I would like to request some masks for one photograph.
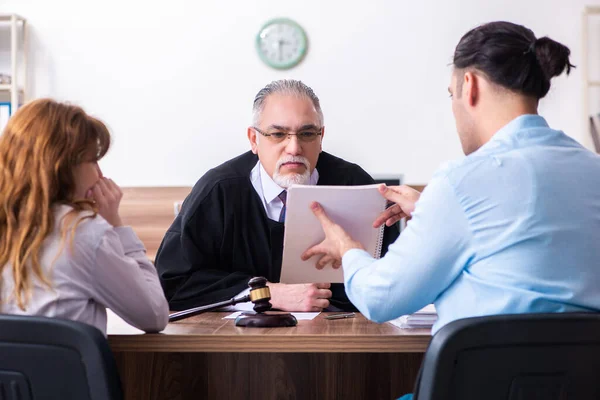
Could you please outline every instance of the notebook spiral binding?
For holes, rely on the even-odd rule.
[[[374,258],[380,259],[382,250],[383,245],[384,235],[385,224],[383,224],[380,229],[380,231],[378,237],[377,244],[375,250]]]
[[[385,224],[384,222],[380,228],[380,229],[378,237],[377,242],[373,256],[375,257],[373,258],[379,259],[381,256],[383,244],[384,236]],[[385,210],[388,206],[386,202],[382,211],[386,211]]]

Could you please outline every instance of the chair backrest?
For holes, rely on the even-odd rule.
[[[121,386],[114,359],[106,339],[98,329],[89,325],[77,322],[52,318],[6,315],[0,315],[0,400],[121,400],[122,396]]]
[[[416,393],[416,400],[585,400],[600,399],[600,313],[557,313],[553,314],[532,314],[510,315],[470,318],[455,321],[441,328],[432,339],[424,359]]]

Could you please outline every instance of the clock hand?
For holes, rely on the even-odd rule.
[[[278,49],[279,57],[279,61],[282,61],[283,49],[282,49],[284,42],[281,38],[278,42]]]

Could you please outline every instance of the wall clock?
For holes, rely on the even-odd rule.
[[[256,37],[256,48],[261,60],[271,67],[278,69],[288,69],[297,65],[304,58],[307,48],[307,38],[304,29],[298,24],[291,19],[283,18],[278,18],[269,21],[262,26]]]

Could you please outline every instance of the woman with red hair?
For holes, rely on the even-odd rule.
[[[123,225],[118,210],[122,192],[114,182],[102,175],[98,162],[110,148],[110,135],[107,128],[101,121],[86,114],[81,108],[47,99],[31,101],[16,112],[0,137],[0,312],[5,313],[65,318],[91,324],[106,333],[106,308],[110,308],[131,325],[146,331],[161,331],[168,323],[168,307],[154,267],[145,254],[145,248],[132,229]]]

